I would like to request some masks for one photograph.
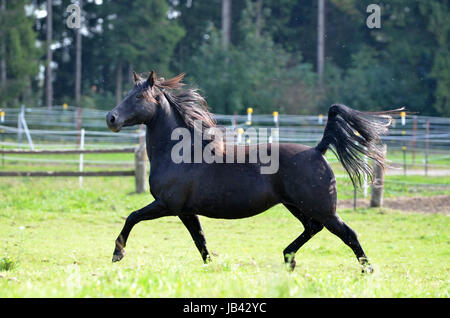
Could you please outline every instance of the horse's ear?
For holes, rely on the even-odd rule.
[[[153,87],[155,84],[157,80],[155,71],[153,70],[152,70],[147,80],[147,85],[148,83],[149,87]]]
[[[133,70],[133,75],[134,83],[136,83],[142,80],[142,78],[134,71]]]

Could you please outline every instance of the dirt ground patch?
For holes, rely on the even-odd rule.
[[[401,197],[384,199],[383,206],[384,207],[392,209],[410,212],[437,213],[450,214],[450,195],[438,195],[440,196],[420,197]],[[337,205],[338,209],[347,208],[353,208],[353,198],[348,200],[339,200]],[[357,207],[369,207],[369,199],[357,199]]]

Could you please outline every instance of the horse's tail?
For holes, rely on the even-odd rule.
[[[392,119],[391,115],[398,114],[403,110],[403,108],[390,111],[380,112],[361,112],[339,104],[334,104],[329,108],[328,115],[328,120],[324,132],[323,138],[316,147],[323,155],[332,145],[332,150],[337,156],[349,175],[354,186],[358,182],[361,186],[361,178],[362,174],[366,174],[371,181],[373,178],[373,172],[372,168],[368,163],[364,161],[362,155],[364,155],[374,160],[384,169],[385,166],[383,149],[379,146],[380,136],[386,134]]]

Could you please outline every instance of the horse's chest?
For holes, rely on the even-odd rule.
[[[161,176],[154,176],[150,175],[149,182],[150,190],[153,195],[159,197],[166,188],[167,190],[167,185],[171,183],[166,181],[169,181]]]
[[[166,173],[160,173],[150,174],[149,182],[150,190],[153,196],[163,201],[172,205],[177,205],[182,204],[182,201],[184,201],[189,191],[189,188],[186,180],[181,180],[181,176],[173,173],[168,172]]]

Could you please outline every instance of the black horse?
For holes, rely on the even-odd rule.
[[[111,131],[118,132],[122,127],[143,124],[147,125],[146,138],[147,155],[151,163],[149,182],[150,191],[155,199],[152,203],[130,214],[116,242],[112,261],[120,261],[124,256],[127,239],[133,226],[142,221],[168,216],[178,216],[189,231],[204,261],[208,262],[210,257],[198,215],[214,218],[235,219],[254,216],[281,202],[303,224],[304,230],[283,252],[285,262],[294,270],[295,264],[294,255],[302,245],[325,227],[351,248],[365,271],[373,271],[355,233],[336,213],[337,190],[335,176],[324,155],[331,145],[354,184],[359,181],[362,173],[372,177],[371,167],[362,160],[361,155],[365,155],[383,165],[383,155],[378,145],[380,135],[387,131],[393,111],[374,113],[360,112],[342,105],[331,105],[328,114],[328,119],[322,139],[315,148],[297,144],[279,144],[279,170],[272,174],[260,174],[261,162],[253,163],[174,163],[171,159],[171,150],[178,141],[172,140],[171,135],[174,128],[185,127],[193,132],[195,120],[202,120],[204,128],[214,127],[215,123],[205,101],[194,89],[174,90],[181,87],[182,74],[169,80],[157,79],[153,70],[146,80],[134,72],[135,85],[120,104],[107,114],[106,121]],[[248,155],[248,145],[234,147],[245,147]]]

